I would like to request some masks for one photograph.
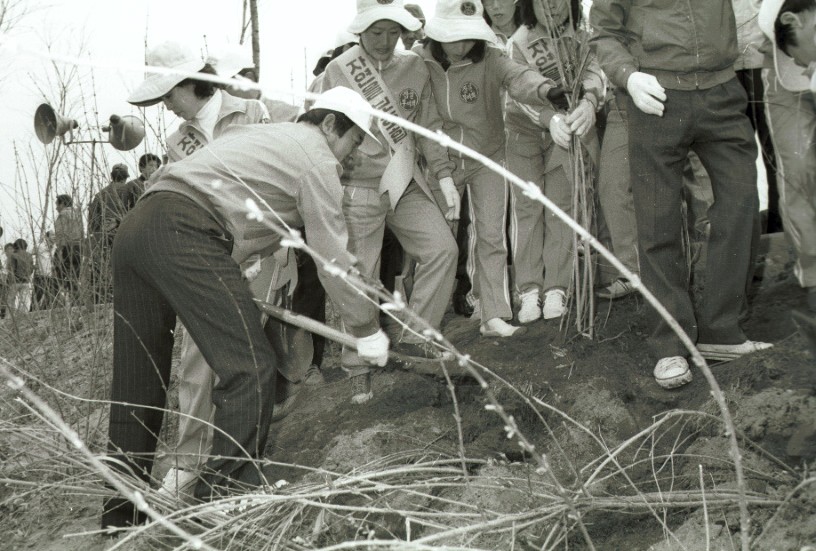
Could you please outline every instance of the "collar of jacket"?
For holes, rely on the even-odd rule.
[[[429,48],[422,47],[420,50],[415,49],[411,50],[420,55],[424,61],[436,64],[438,66],[442,69],[442,65],[435,59],[431,53]],[[462,67],[473,64],[473,61],[469,59],[465,59],[459,62],[453,63],[449,65],[448,69]]]
[[[223,90],[217,90],[216,93],[221,93],[221,106],[216,121],[216,128],[220,121],[229,115],[238,112],[245,113],[248,106],[248,102],[244,101],[240,98],[235,97]],[[198,132],[203,134],[203,130],[198,123],[197,118],[190,121],[185,121],[179,125],[179,131],[182,132],[191,127],[196,129]]]
[[[396,62],[396,58],[399,56],[410,55],[414,55],[412,51],[406,50],[395,50],[390,57],[387,62],[383,63],[383,62],[372,57],[359,43],[356,47],[362,52],[374,67],[376,67],[379,72],[382,73]]]

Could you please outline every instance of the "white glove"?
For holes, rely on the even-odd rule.
[[[571,138],[571,131],[569,126],[565,121],[563,115],[557,114],[551,118],[549,126],[550,134],[555,143],[559,146],[565,149],[569,147],[569,143]]]
[[[573,111],[567,116],[565,121],[569,126],[571,132],[583,138],[595,124],[595,109],[590,100],[582,99]]]
[[[662,87],[654,76],[641,72],[634,72],[629,76],[626,87],[635,104],[643,113],[662,116],[665,108],[663,102],[667,99],[664,88]]]
[[[439,180],[440,186],[448,208],[447,212],[445,214],[445,219],[450,221],[459,219],[460,209],[460,197],[452,177],[444,177]]]
[[[260,255],[251,255],[242,265],[242,270],[244,278],[248,281],[251,282],[257,278],[261,271],[262,263]]]
[[[373,334],[366,337],[357,338],[357,353],[360,358],[368,362],[382,367],[386,365],[388,358],[389,339],[381,329]]]

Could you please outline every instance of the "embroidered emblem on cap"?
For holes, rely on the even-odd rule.
[[[377,0],[378,4],[385,5],[392,4],[394,0]]]
[[[406,111],[414,111],[418,104],[418,96],[417,92],[412,89],[403,89],[399,96],[399,103],[401,108]]]
[[[460,9],[462,13],[466,16],[471,16],[476,14],[477,10],[475,4],[472,2],[466,1],[461,4]]]
[[[478,98],[479,93],[477,87],[471,82],[467,82],[460,88],[460,97],[463,102],[468,103],[474,103]]]

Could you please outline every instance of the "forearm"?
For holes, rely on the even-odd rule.
[[[438,179],[451,176],[456,164],[450,160],[447,148],[435,141],[421,136],[417,136],[417,143],[420,153],[425,157],[432,175]],[[420,104],[420,111],[416,119],[416,123],[434,132],[442,130],[442,120],[437,110],[435,100],[431,92],[430,82],[423,88]]]
[[[602,106],[606,95],[606,86],[603,73],[595,55],[591,53],[583,75],[582,82],[585,98],[592,103],[596,111]]]
[[[626,23],[633,0],[595,0],[590,14],[591,26],[595,30],[590,42],[601,68],[616,86],[625,89],[629,76],[639,68],[637,61],[627,48],[627,44],[634,38],[632,34],[626,27]]]

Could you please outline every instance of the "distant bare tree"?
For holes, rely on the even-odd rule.
[[[243,45],[247,29],[251,29],[251,41],[253,57],[253,62],[256,75],[260,78],[260,52],[259,29],[259,21],[257,4],[257,0],[243,0],[242,25],[239,43]],[[249,14],[249,21],[246,19]]]

